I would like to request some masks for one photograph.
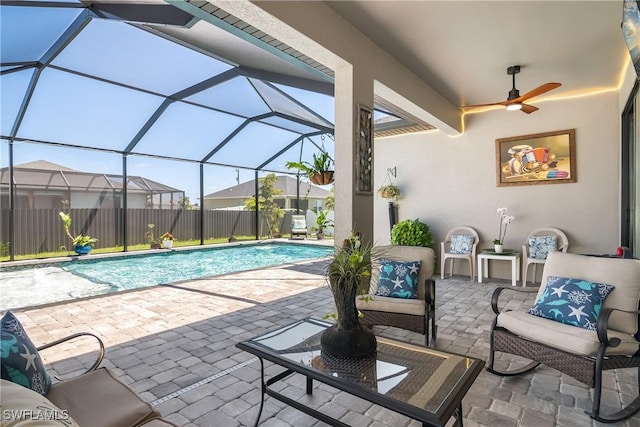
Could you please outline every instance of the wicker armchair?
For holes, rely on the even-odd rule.
[[[356,306],[364,316],[365,324],[391,326],[413,331],[425,335],[425,345],[435,346],[437,331],[435,320],[435,282],[433,278],[435,254],[431,248],[424,247],[392,245],[393,246],[381,246],[376,248],[383,258],[400,261],[421,261],[418,279],[417,299],[406,299],[380,296],[375,294],[377,281],[375,277],[371,280],[371,286],[365,298],[360,297],[356,298]]]
[[[602,375],[604,370],[626,368],[637,368],[640,375],[639,343],[635,337],[638,331],[640,292],[640,260],[613,258],[600,258],[552,251],[548,257],[544,267],[541,287],[537,292],[537,301],[543,295],[550,276],[571,278],[612,285],[616,287],[605,299],[596,322],[596,330],[585,329],[523,312],[499,309],[499,298],[505,291],[533,292],[537,289],[509,288],[497,288],[492,297],[491,305],[496,314],[490,333],[490,352],[486,370],[495,374],[506,376],[524,374],[543,364],[570,376],[594,389],[591,411],[586,412],[594,419],[601,422],[615,422],[628,418],[640,410],[640,396],[635,398],[628,406],[614,413],[602,415],[600,405],[602,389]],[[509,353],[529,359],[531,363],[519,369],[505,370],[496,366],[495,352]]]

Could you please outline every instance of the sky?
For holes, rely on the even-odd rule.
[[[40,76],[16,137],[123,151],[165,99],[162,95],[172,94],[229,69],[230,65],[120,22],[93,19]],[[240,77],[187,98],[188,101],[231,112],[227,114],[181,102],[172,103],[136,144],[134,151],[193,160],[202,159],[245,120],[232,113],[253,116],[270,110],[256,93],[247,79]],[[56,38],[72,23],[81,11],[73,9],[18,7],[1,5],[0,10],[0,55],[4,71],[12,67],[6,65],[40,60]],[[298,137],[299,133],[261,124],[251,124],[215,154],[211,161],[227,164],[239,164],[252,168],[260,164]],[[77,170],[96,173],[122,174],[123,155],[82,149],[65,149],[47,144],[16,143],[14,147],[14,165],[39,160],[46,160]],[[142,176],[185,191],[191,202],[199,204],[199,164],[132,155],[127,157],[127,174]],[[35,70],[31,68],[0,76],[0,129],[3,136],[9,135]],[[205,195],[254,178],[254,170],[206,165],[205,170]],[[280,85],[274,85],[330,122],[334,123],[334,102],[332,97]],[[285,171],[284,162],[299,159],[300,150],[287,151],[267,168]],[[8,167],[8,142],[4,138],[0,142],[0,167]],[[119,86],[71,73],[67,69],[115,81],[132,87]],[[316,137],[314,141],[333,155],[333,139]],[[306,142],[303,157],[308,158],[317,148]],[[277,103],[287,109],[287,97],[276,93]],[[281,119],[271,118],[271,124],[278,124]]]

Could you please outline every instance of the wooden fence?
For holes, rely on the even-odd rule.
[[[71,244],[65,233],[59,214],[59,210],[51,209],[21,209],[16,212],[14,225],[16,241],[10,242],[10,209],[1,209],[1,227],[0,244],[10,243],[15,255],[36,254],[46,252],[58,251],[63,246],[70,248]],[[145,233],[148,229],[148,224],[155,224],[153,231],[156,238],[169,231],[178,240],[200,240],[200,210],[127,209],[127,226],[128,246],[146,243]],[[122,246],[122,209],[73,209],[69,211],[73,221],[71,227],[72,234],[87,234],[100,240],[95,247],[109,247]],[[204,212],[204,240],[215,238],[227,238],[231,236],[255,236],[255,213],[251,211],[236,211],[210,210]],[[290,229],[291,213],[287,213],[280,221],[280,231],[286,233]],[[264,216],[260,212],[260,236],[268,236],[268,228]]]

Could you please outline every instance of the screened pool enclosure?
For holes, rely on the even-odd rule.
[[[257,180],[269,173],[292,174],[285,166],[285,161],[310,161],[313,154],[323,150],[333,156],[333,87],[329,78],[322,82],[239,66],[158,32],[158,25],[190,26],[198,19],[168,4],[132,5],[114,9],[107,3],[58,2],[8,1],[1,4],[1,134],[0,157],[2,225],[0,240],[7,256],[53,252],[68,244],[57,213],[64,208],[71,212],[74,232],[99,237],[98,247],[118,247],[124,251],[131,245],[144,243],[148,223],[153,223],[158,233],[170,232],[180,240],[200,241],[242,233],[259,237],[259,212],[226,211],[222,212],[199,210],[205,195],[249,180]]]

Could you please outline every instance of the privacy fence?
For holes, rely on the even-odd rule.
[[[17,211],[14,222],[14,241],[10,242],[10,209],[2,209],[0,244],[5,248],[10,244],[14,251],[14,255],[34,254],[58,251],[63,246],[71,249],[71,242],[66,234],[59,216],[59,210],[51,209],[22,209]],[[169,231],[178,240],[192,240],[199,241],[201,236],[201,211],[197,210],[128,209],[126,213],[127,234],[127,245],[135,245],[147,243],[145,234],[148,230],[148,224],[155,224],[153,231],[156,238]],[[85,234],[100,239],[95,246],[101,248],[123,246],[123,209],[69,209],[73,222],[71,228],[72,234]],[[210,210],[202,212],[204,217],[202,223],[204,240],[227,238],[231,236],[256,236],[255,211],[236,211]],[[266,216],[259,212],[259,237],[268,236],[269,232]],[[291,213],[287,212],[279,221],[279,228],[284,234],[290,231]]]

